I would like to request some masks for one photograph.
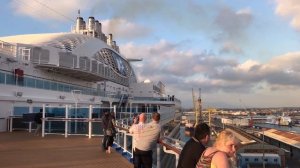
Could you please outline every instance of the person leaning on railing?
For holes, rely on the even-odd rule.
[[[240,143],[238,139],[234,136],[233,132],[230,131],[226,129],[221,132],[218,136],[215,142],[213,147],[210,147],[205,150],[199,159],[196,168],[230,168],[234,167],[234,166],[231,160],[236,157],[235,156],[236,152]]]
[[[153,113],[152,114],[152,122],[145,124],[146,117],[145,113],[140,114],[139,119],[139,123],[137,124],[133,124],[130,129],[129,132],[134,135],[133,136],[133,154],[134,168],[151,168],[153,160],[152,155],[152,149],[154,148],[160,137],[161,128],[159,124],[160,118],[160,114],[156,112],[155,112]]]
[[[193,136],[187,141],[180,154],[177,168],[195,168],[196,165],[202,153],[205,149],[205,144],[206,146],[210,139],[210,129],[208,125],[204,123],[200,124],[199,124],[195,127]]]

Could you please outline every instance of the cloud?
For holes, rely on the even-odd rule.
[[[239,37],[245,30],[250,24],[252,20],[252,15],[250,9],[242,9],[236,12],[235,12],[231,9],[225,6],[223,6],[219,11],[217,16],[215,19],[214,23],[221,29],[225,36],[227,36],[231,38]]]
[[[128,21],[128,20],[120,18],[116,19],[108,20],[105,20],[101,21],[103,29],[102,29],[104,33],[108,34],[111,33],[117,37],[118,38],[127,39],[131,39],[135,38],[144,37],[150,35],[151,31],[151,29]]]
[[[231,42],[225,42],[220,50],[221,55],[223,53],[229,53],[242,54],[243,52],[241,48],[236,44]]]
[[[208,94],[217,95],[222,94],[239,95],[264,94],[265,96],[271,92],[287,92],[300,89],[300,52],[289,53],[275,57],[264,64],[250,59],[240,63],[238,60],[221,58],[217,55],[211,55],[204,52],[200,54],[196,54],[190,51],[184,51],[178,50],[180,44],[175,44],[162,40],[160,42],[150,45],[141,45],[130,43],[121,46],[121,50],[127,57],[138,58],[143,57],[143,61],[138,63],[134,63],[139,80],[142,81],[146,79],[153,81],[162,81],[175,92],[179,91],[188,95],[191,95],[191,88],[197,88],[201,87],[204,94]],[[217,101],[223,101],[228,101],[221,98]],[[183,101],[190,102],[191,98]]]
[[[61,21],[70,21],[74,20],[76,14],[77,14],[77,10],[80,9],[84,10],[88,8],[90,3],[89,4],[90,0],[54,0],[50,1],[46,0],[14,0],[10,2],[12,8],[16,14],[23,16],[28,16],[38,20],[43,21],[45,22],[50,20]],[[70,16],[74,16],[74,17],[70,17]]]
[[[276,0],[277,5],[275,13],[281,16],[286,17],[290,20],[290,25],[295,28],[295,29],[300,30],[300,1],[296,0]]]
[[[227,6],[223,5],[219,9],[216,17],[215,18],[213,23],[218,31],[218,33],[215,33],[212,39],[214,42],[219,43],[221,44],[220,53],[225,54],[223,53],[228,53],[239,54],[239,55],[243,54],[243,49],[239,46],[245,42],[247,38],[247,31],[246,31],[251,24],[253,20],[253,17],[250,9],[249,8],[241,9],[237,11],[232,10],[232,9]]]

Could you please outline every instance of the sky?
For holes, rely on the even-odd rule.
[[[102,23],[103,31],[106,34],[112,33],[114,39],[120,47],[121,54],[127,58],[142,58],[144,61],[133,63],[139,82],[149,79],[155,83],[162,81],[166,86],[167,93],[181,99],[183,107],[192,107],[192,88],[197,99],[200,87],[203,107],[219,107],[241,108],[260,107],[264,108],[271,107],[291,107],[299,106],[300,100],[300,0],[181,0],[50,0],[0,0],[0,37],[21,34],[69,32],[78,15],[78,9],[80,9],[80,14],[87,22],[88,16],[93,16]]]

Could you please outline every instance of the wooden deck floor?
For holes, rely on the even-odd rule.
[[[0,133],[0,167],[11,168],[53,168],[51,167],[60,168],[129,168],[134,166],[118,153],[114,149],[111,154],[107,154],[101,150],[100,145],[101,140],[100,137],[92,137],[90,140],[88,137],[80,136],[69,136],[68,138],[64,138],[64,136],[56,135],[48,135],[44,138],[35,136],[31,133],[20,131],[16,131],[11,133]]]

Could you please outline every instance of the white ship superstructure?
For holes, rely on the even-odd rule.
[[[150,82],[138,82],[130,61],[130,60],[121,55],[118,46],[114,40],[112,34],[106,36],[102,31],[101,24],[91,16],[86,24],[82,17],[78,17],[75,25],[70,33],[32,34],[0,37],[0,104],[1,108],[0,115],[0,131],[7,131],[7,120],[10,116],[30,113],[34,113],[44,105],[62,107],[67,104],[72,104],[76,103],[77,107],[91,105],[103,107],[108,107],[117,106],[120,112],[125,109],[128,112],[146,112],[159,111],[162,116],[162,124],[166,123],[173,119],[181,104],[174,96],[168,96],[165,92],[165,85],[161,82],[156,83]]]
[[[269,115],[271,116],[267,116],[267,120],[266,123],[268,124],[283,125],[287,126],[291,124],[292,120],[291,121],[291,117],[282,115],[283,116],[279,116]]]

